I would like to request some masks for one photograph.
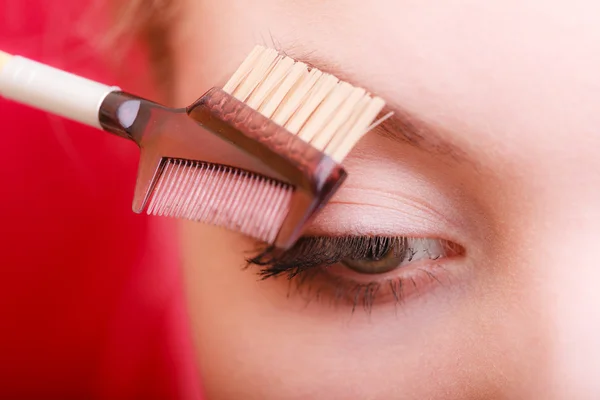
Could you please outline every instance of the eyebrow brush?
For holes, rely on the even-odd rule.
[[[141,152],[132,208],[137,213],[188,219],[237,231],[283,250],[290,248],[301,235],[304,227],[327,202],[343,182],[347,175],[341,163],[357,142],[369,129],[384,106],[383,100],[319,70],[280,54],[274,49],[256,46],[222,88],[214,87],[186,108],[170,108],[123,91],[117,87],[101,84],[23,57],[0,52],[0,96],[36,108],[100,129],[136,143]],[[214,150],[215,140],[231,143],[232,153],[220,157]]]

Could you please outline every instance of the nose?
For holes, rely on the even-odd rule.
[[[543,330],[547,349],[546,366],[541,366],[540,371],[544,371],[538,389],[544,392],[543,397],[538,395],[530,398],[563,399],[600,399],[600,211],[597,202],[586,205],[562,207],[564,214],[546,218],[546,223],[540,235],[533,241],[537,244],[534,256],[536,273],[541,279],[537,282],[540,286],[540,306],[544,308],[547,324]]]

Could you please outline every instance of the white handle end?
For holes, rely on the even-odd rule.
[[[0,95],[6,98],[91,126],[102,129],[98,119],[100,106],[108,94],[120,88],[107,86],[49,66],[18,56],[12,56],[0,70]]]

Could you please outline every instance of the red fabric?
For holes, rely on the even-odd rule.
[[[179,272],[173,244],[173,231],[168,222],[134,214],[131,206],[138,156],[136,145],[101,132],[0,99],[0,180],[1,184],[0,219],[0,399],[115,399],[194,398],[198,396],[180,287]],[[96,49],[101,35],[99,15],[87,3],[66,0],[18,2],[14,0],[0,0],[0,50],[23,55],[95,79],[141,93],[144,67],[130,56],[118,75],[109,73],[110,69]]]

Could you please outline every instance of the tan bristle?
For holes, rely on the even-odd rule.
[[[324,73],[284,55],[278,54],[276,50],[257,45],[225,86],[224,91],[236,97],[311,145],[327,154],[340,163],[367,131],[375,126],[373,122],[386,104],[381,98],[372,96],[365,90],[339,80],[332,75]]]
[[[285,183],[252,173],[228,166],[203,162],[167,158],[163,160],[163,167],[151,197],[147,211],[149,215],[167,216],[187,219],[224,227],[269,243],[273,242],[289,210],[294,187]]]

